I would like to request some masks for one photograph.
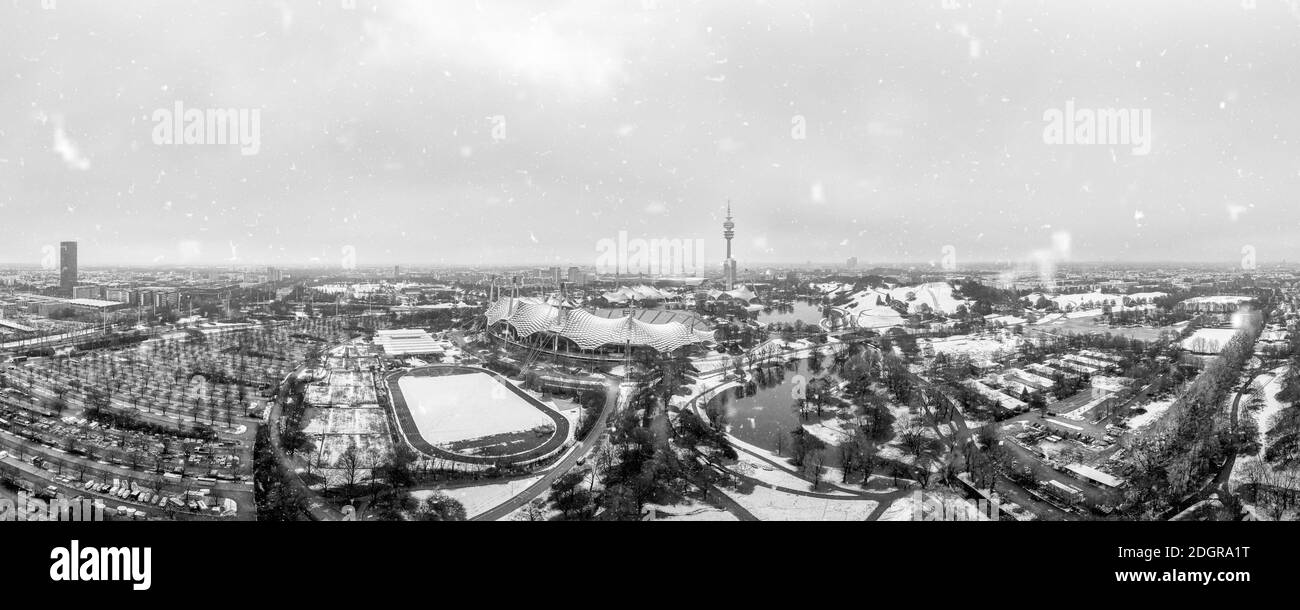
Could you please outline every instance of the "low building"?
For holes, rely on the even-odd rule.
[[[426,331],[418,329],[377,330],[374,339],[374,344],[382,349],[385,355],[391,357],[420,356],[441,356],[448,347],[446,343],[435,339]]]
[[[1096,469],[1092,467],[1077,463],[1066,465],[1065,469],[1081,479],[1097,483],[1110,488],[1118,488],[1124,485],[1124,480]]]

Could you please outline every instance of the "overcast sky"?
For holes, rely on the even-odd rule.
[[[1025,259],[1038,251],[1074,261],[1235,261],[1249,244],[1261,263],[1300,259],[1296,236],[1300,231],[1300,9],[1282,0],[1118,2],[866,1],[675,2],[670,0],[459,2],[343,0],[269,2],[48,0],[0,1],[0,261],[36,264],[46,243],[79,239],[82,266],[112,263],[330,263],[351,245],[359,264],[519,263],[591,265],[603,237],[708,238],[706,255],[721,257],[720,225],[726,200],[734,202],[739,264],[859,260],[866,263],[935,261],[950,244],[961,261]],[[198,110],[233,108],[260,115],[257,154],[243,154],[238,144],[158,145],[156,116],[179,103]],[[1044,113],[1076,108],[1150,111],[1150,152],[1141,156],[1130,145],[1049,143]]]

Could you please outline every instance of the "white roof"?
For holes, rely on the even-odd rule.
[[[421,354],[440,353],[445,351],[446,344],[433,338],[428,332],[420,329],[395,329],[391,330],[378,330],[374,339],[374,343],[382,348],[387,355],[398,356],[413,354]]]
[[[1111,487],[1118,487],[1123,484],[1123,480],[1091,467],[1077,463],[1066,465],[1066,469],[1076,473],[1083,477]]]
[[[104,307],[122,305],[122,302],[87,298],[74,298],[72,299],[66,299],[64,302],[75,305],[94,307]]]
[[[519,298],[503,297],[492,304],[485,313],[488,323],[493,324],[504,320],[512,326],[522,338],[540,332],[556,333],[571,340],[584,349],[592,349],[602,345],[628,343],[653,347],[659,351],[668,352],[686,345],[714,340],[713,332],[694,330],[675,320],[662,323],[645,322],[630,315],[617,318],[600,317],[584,309],[572,309],[556,307],[534,298],[525,297]]]

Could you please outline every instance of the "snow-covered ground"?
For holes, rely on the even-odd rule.
[[[825,443],[828,447],[833,448],[843,442],[850,436],[844,426],[849,423],[834,417],[817,423],[803,424],[802,428],[806,431]]]
[[[1112,306],[1122,305],[1123,299],[1122,295],[1094,292],[1089,293],[1056,295],[1048,298],[1056,304],[1060,310],[1087,308],[1100,308],[1108,304]]]
[[[806,490],[810,488],[811,483],[783,469],[777,467],[765,461],[743,452],[739,452],[739,461],[731,468],[737,473],[753,478],[769,485],[775,485],[791,489]]]
[[[765,487],[755,486],[749,494],[723,488],[719,488],[722,492],[734,500],[760,520],[767,521],[865,521],[878,505],[878,501],[862,499],[847,499],[843,500],[813,497],[784,493]]]
[[[951,355],[965,355],[976,361],[987,361],[1003,355],[1012,354],[1025,340],[1020,336],[1008,332],[997,335],[982,334],[968,335],[960,335],[944,338],[931,340],[927,343],[932,347],[935,353],[945,353]]]
[[[915,509],[915,505],[914,498],[909,495],[894,500],[890,506],[879,516],[878,521],[912,521]]]
[[[542,475],[503,482],[439,490],[460,502],[464,507],[468,518],[472,518],[505,502],[517,495],[542,478]],[[411,496],[421,501],[433,494],[436,490],[418,490],[411,492]]]
[[[828,282],[824,283],[809,283],[810,287],[819,291],[827,296],[833,296],[851,291],[853,286],[851,284],[840,282]]]
[[[1141,406],[1146,412],[1134,416],[1128,420],[1127,425],[1133,430],[1138,430],[1145,427],[1158,420],[1167,412],[1174,402],[1174,399],[1167,399],[1152,402]]]
[[[705,504],[688,503],[675,505],[663,505],[647,504],[644,508],[655,510],[655,520],[662,521],[738,521],[739,519],[728,511]]]
[[[888,294],[895,300],[907,303],[909,313],[919,313],[922,304],[927,305],[933,313],[953,314],[960,305],[967,305],[969,301],[954,297],[952,286],[946,282],[929,282],[914,286],[902,286],[891,289]]]
[[[487,374],[474,373],[428,377],[402,377],[398,383],[422,437],[431,444],[440,444],[528,430],[553,425],[549,417]]]
[[[1119,392],[1127,388],[1131,384],[1132,379],[1127,377],[1113,376],[1095,375],[1091,377],[1091,384],[1094,388],[1111,392]]]
[[[891,307],[885,303],[887,295],[873,289],[856,293],[841,307],[855,323],[859,327],[881,329],[905,324],[904,317]]]
[[[809,489],[812,484],[793,473],[795,467],[787,464],[787,457],[779,456],[773,452],[745,442],[730,435],[729,440],[737,450],[742,462],[749,464],[738,468],[745,471],[740,473],[766,483],[794,489]],[[826,483],[837,484],[842,480],[842,472],[839,468],[827,466],[821,480]],[[819,493],[839,494],[844,493],[824,485]],[[781,466],[777,466],[748,454],[740,449],[762,456]]]
[[[855,318],[857,325],[864,328],[884,328],[905,324],[903,316],[887,303],[891,300],[906,304],[908,313],[921,313],[926,309],[933,313],[954,314],[959,306],[967,305],[969,301],[954,297],[952,286],[945,282],[932,282],[913,286],[900,286],[888,289],[871,288],[853,293],[841,308]],[[821,285],[828,295],[838,295],[846,291],[843,285]]]
[[[1193,334],[1182,341],[1181,346],[1185,349],[1199,353],[1218,353],[1238,331],[1235,329],[1203,328],[1196,330]]]
[[[988,507],[982,507],[949,489],[937,487],[928,490],[917,492],[898,498],[879,516],[878,521],[912,521],[916,519],[918,504],[926,519],[941,520],[966,520],[989,521]]]
[[[1276,398],[1281,389],[1287,367],[1281,367],[1270,372],[1271,378],[1263,380],[1261,395],[1263,399],[1263,405],[1260,410],[1253,414],[1258,428],[1258,437],[1260,445],[1260,454],[1240,457],[1236,460],[1231,476],[1231,482],[1234,486],[1247,480],[1245,473],[1250,467],[1250,463],[1259,463],[1267,445],[1267,432],[1271,428],[1273,420],[1287,405]],[[1241,406],[1246,405],[1244,400]]]

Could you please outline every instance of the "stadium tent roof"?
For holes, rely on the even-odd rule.
[[[717,299],[724,296],[730,298],[742,300],[747,302],[757,298],[757,295],[746,287],[742,287],[729,291],[722,291],[714,289],[707,292],[708,299]]]
[[[571,297],[562,297],[558,295],[551,295],[546,301],[547,304],[558,307],[580,307],[579,303]]]
[[[660,352],[668,352],[687,345],[714,341],[713,331],[697,331],[675,320],[661,323],[646,322],[631,315],[614,318],[601,317],[583,309],[560,308],[531,297],[503,297],[492,304],[485,313],[489,325],[506,320],[522,338],[540,332],[554,333],[569,339],[585,350],[608,344],[627,344],[652,347]]]
[[[630,300],[641,300],[648,299],[663,300],[676,298],[676,294],[645,285],[639,285],[631,288],[624,286],[602,294],[605,299],[611,303],[620,302],[624,302]]]

